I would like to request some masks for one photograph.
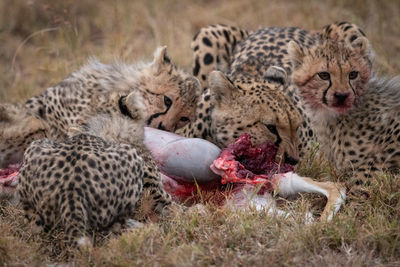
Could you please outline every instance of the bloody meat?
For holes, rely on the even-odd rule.
[[[17,182],[17,178],[19,170],[20,169],[22,164],[13,164],[4,169],[0,169],[0,185],[5,186],[9,186],[13,187],[16,186]]]
[[[250,134],[243,134],[233,143],[226,148],[222,150],[220,155],[212,164],[211,169],[222,177],[219,186],[214,184],[213,191],[217,188],[222,189],[221,185],[229,184],[250,184],[261,185],[262,189],[260,193],[273,190],[271,179],[274,174],[290,172],[294,169],[292,165],[285,163],[279,163],[275,162],[276,154],[278,149],[271,141],[257,146],[253,146]],[[169,192],[173,195],[184,198],[191,194],[195,194],[199,188],[208,191],[211,186],[201,186],[197,187],[192,184],[178,182],[178,190]]]
[[[250,183],[255,184],[264,183],[268,183],[273,174],[290,172],[294,169],[292,165],[285,163],[279,163],[275,162],[275,159],[278,148],[271,142],[267,142],[257,146],[253,146],[250,134],[243,134],[233,143],[223,150],[220,155],[214,162],[212,167],[218,171],[222,177],[221,183],[225,184],[226,182],[237,183]]]

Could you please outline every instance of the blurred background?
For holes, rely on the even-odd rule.
[[[107,63],[120,59],[130,62],[141,60],[151,60],[154,49],[160,45],[167,45],[170,57],[178,65],[190,71],[192,62],[190,43],[193,36],[201,27],[217,23],[223,23],[253,30],[259,27],[276,26],[296,26],[311,30],[321,28],[327,24],[338,21],[347,21],[358,24],[366,33],[377,53],[377,68],[380,73],[391,76],[400,73],[400,0],[305,0],[301,1],[291,0],[196,0],[179,1],[175,0],[125,0],[117,1],[81,0],[77,1],[71,0],[56,1],[52,0],[0,0],[0,101],[24,102],[28,98],[55,84],[83,64],[92,55]]]

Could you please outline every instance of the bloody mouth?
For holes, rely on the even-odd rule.
[[[332,105],[332,107],[331,107],[335,112],[340,113],[345,113],[351,109],[351,105]]]

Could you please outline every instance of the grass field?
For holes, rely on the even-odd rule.
[[[167,45],[170,57],[179,65],[190,70],[192,61],[190,46],[191,37],[202,27],[214,23],[224,23],[255,30],[260,26],[297,26],[309,29],[318,29],[329,23],[345,20],[360,25],[365,31],[377,54],[376,70],[383,75],[393,76],[400,72],[400,1],[396,0],[333,0],[329,1],[311,0],[298,1],[280,0],[260,1],[254,0],[241,1],[223,0],[118,1],[72,0],[57,1],[45,0],[1,0],[0,8],[0,101],[24,102],[28,98],[55,84],[81,65],[92,55],[108,63],[117,58],[128,61],[151,60],[153,52],[158,45]],[[400,177],[382,174],[369,189],[371,199],[349,203],[344,207],[331,223],[316,223],[304,226],[304,212],[310,209],[318,214],[323,198],[307,195],[290,202],[280,200],[282,208],[295,211],[295,215],[285,220],[254,211],[243,211],[222,209],[208,204],[206,216],[193,213],[179,214],[171,219],[149,224],[142,229],[127,232],[120,236],[97,237],[97,246],[91,251],[80,251],[63,247],[61,231],[37,235],[31,234],[23,222],[21,211],[2,202],[0,206],[0,265],[11,266],[19,265],[40,266],[45,263],[69,261],[74,264],[83,266],[102,265],[130,266],[135,265],[176,265],[180,266],[199,265],[287,265],[291,264],[368,266],[373,265],[400,266]],[[301,164],[299,172],[317,178],[338,178],[326,163],[315,160]]]

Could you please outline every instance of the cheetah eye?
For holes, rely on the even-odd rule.
[[[189,118],[187,117],[182,117],[181,116],[180,121],[184,122],[188,122],[189,120]]]
[[[356,79],[358,76],[358,72],[356,71],[351,71],[349,74],[349,79],[352,80]]]
[[[265,125],[268,130],[272,133],[275,134],[277,133],[277,129],[275,125],[271,124],[267,124]]]
[[[318,75],[322,80],[329,80],[330,78],[330,74],[327,72],[319,72]]]
[[[170,107],[172,105],[172,101],[168,96],[164,96],[164,104],[168,107]]]

